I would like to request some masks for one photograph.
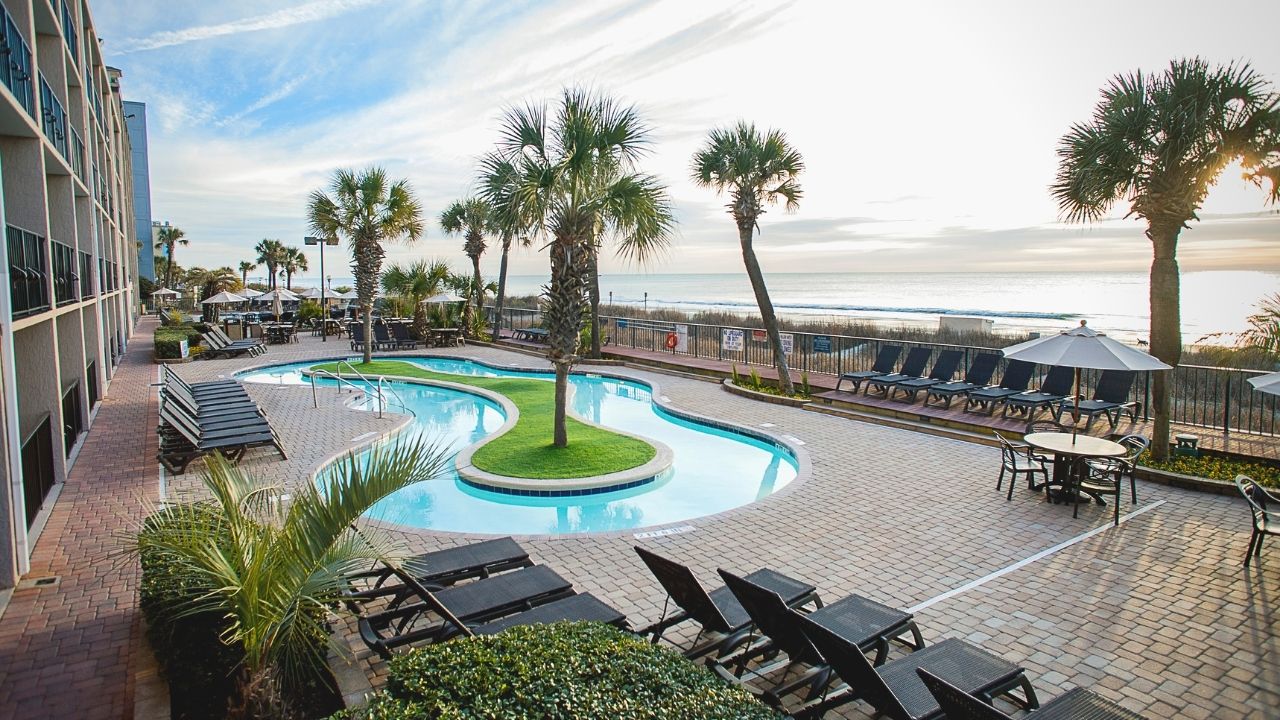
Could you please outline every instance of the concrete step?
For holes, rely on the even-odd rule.
[[[999,444],[990,432],[983,433],[922,421],[870,412],[867,412],[817,403],[809,403],[803,408],[810,411],[890,427],[924,433],[930,435],[995,447]]]

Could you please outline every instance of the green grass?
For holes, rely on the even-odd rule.
[[[489,390],[507,397],[519,409],[519,418],[514,427],[485,445],[473,455],[472,464],[480,470],[505,476],[534,479],[591,477],[631,469],[652,460],[657,450],[647,442],[567,418],[568,447],[556,449],[551,442],[554,407],[554,384],[547,381],[519,378],[495,378],[464,376],[434,372],[406,362],[390,360],[375,360],[368,364],[356,364],[356,368],[365,375],[386,375],[452,382]],[[336,363],[325,363],[311,368],[337,372]]]

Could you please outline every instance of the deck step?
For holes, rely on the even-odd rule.
[[[918,432],[940,437],[990,446],[998,446],[997,440],[989,433],[985,434],[928,422],[870,412],[866,412],[818,403],[808,403],[803,409],[815,412],[890,427]]]

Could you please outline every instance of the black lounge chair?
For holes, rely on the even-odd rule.
[[[887,658],[889,640],[901,642],[914,650],[924,648],[924,642],[912,615],[857,595],[851,595],[806,615],[786,605],[777,593],[720,569],[720,574],[767,641],[748,648],[716,665],[717,672],[728,679],[726,672],[730,663],[737,664],[732,678],[740,678],[748,662],[761,655],[768,656],[785,653],[787,665],[808,664],[812,669],[796,678],[765,691],[762,699],[779,708],[784,696],[807,684],[810,688],[807,699],[812,700],[825,690],[832,673],[818,651],[801,630],[798,618],[805,617],[827,629],[861,652],[875,651],[877,666]],[[903,641],[900,637],[908,633],[912,634],[912,641]],[[769,670],[758,670],[757,674],[765,674]]]
[[[471,543],[415,555],[399,563],[404,571],[423,584],[448,586],[463,580],[486,577],[509,570],[533,566],[528,552],[510,537],[506,537]],[[351,585],[346,595],[358,600],[395,595],[404,592],[404,585],[390,581],[395,577],[391,567],[380,564],[370,570],[348,574],[344,579]]]
[[[1000,356],[994,353],[980,353],[973,357],[963,382],[947,382],[933,385],[929,387],[924,402],[925,407],[931,406],[949,408],[954,398],[958,395],[966,395],[970,392],[988,386],[999,364]],[[932,401],[936,401],[937,405],[931,405]]]
[[[865,395],[869,395],[876,389],[888,398],[890,388],[897,382],[922,376],[933,351],[928,348],[916,347],[911,349],[898,372],[871,378],[866,381]]]
[[[1085,432],[1089,431],[1093,422],[1098,415],[1103,415],[1108,419],[1110,428],[1114,430],[1122,415],[1127,409],[1132,420],[1136,420],[1139,405],[1129,399],[1132,386],[1136,376],[1135,371],[1107,370],[1102,373],[1095,390],[1093,400],[1081,400],[1078,411],[1079,415],[1087,417]],[[1073,398],[1067,398],[1053,408],[1054,418],[1060,422],[1064,414],[1074,417],[1077,412]]]
[[[659,621],[637,631],[640,635],[650,635],[656,644],[667,629],[690,620],[701,626],[693,645],[683,653],[692,660],[714,652],[721,657],[731,652],[750,638],[752,619],[728,587],[723,586],[707,593],[688,567],[635,545],[635,551],[668,593]],[[745,576],[748,581],[777,593],[788,607],[800,607],[811,603],[821,609],[822,602],[814,586],[768,569],[762,569]],[[670,615],[666,613],[672,602],[681,610]],[[697,643],[705,635],[709,636],[706,642]]]
[[[1049,409],[1068,397],[1072,391],[1074,368],[1062,366],[1052,366],[1043,380],[1040,388],[1036,391],[1023,392],[1006,398],[1002,417],[1009,417],[1010,413],[1020,414],[1029,420],[1035,416],[1040,409]]]
[[[848,379],[852,384],[852,393],[856,394],[867,379],[891,374],[896,363],[902,352],[902,345],[881,345],[871,370],[843,373],[838,380],[835,390],[839,392],[841,383]]]
[[[873,667],[860,648],[811,618],[798,615],[798,622],[804,634],[844,683],[841,687],[795,711],[796,719],[820,717],[826,710],[860,698],[872,705],[878,713],[896,720],[931,720],[944,717],[942,709],[916,673],[917,669],[924,668],[946,679],[958,687],[985,700],[1004,694],[1024,708],[1039,707],[1035,693],[1022,668],[961,639],[947,639],[878,667]],[[1025,698],[1021,700],[1008,694],[1011,690],[1022,687]]]
[[[409,330],[409,325],[405,323],[399,322],[391,325],[392,338],[396,349],[416,349],[418,346],[418,341],[411,336]]]
[[[1128,710],[1086,689],[1077,687],[1046,703],[1037,710],[1026,716],[1038,720],[1144,720],[1143,716]],[[996,708],[979,698],[923,668],[918,668],[917,674],[935,699],[948,720],[1013,720],[1011,716]]]
[[[1025,361],[1013,360],[1008,363],[999,386],[971,390],[967,394],[965,412],[993,414],[995,407],[1009,397],[1023,392],[1027,389],[1034,371],[1034,364]]]
[[[250,349],[252,354],[264,354],[267,350],[267,345],[260,340],[252,338],[243,338],[239,340],[233,340],[219,327],[215,325],[211,325],[209,331],[212,334],[222,343],[232,347],[245,347]]]
[[[161,422],[158,459],[167,469],[176,474],[183,474],[190,462],[212,452],[217,452],[236,464],[248,450],[255,447],[272,446],[278,451],[282,459],[288,459],[283,446],[268,425],[256,424],[249,427],[244,426],[225,428],[205,429],[178,411],[173,403],[162,403],[159,410]]]
[[[392,350],[396,349],[396,341],[392,338],[385,322],[379,322],[374,324],[373,328],[374,338],[374,349],[385,349]]]
[[[220,356],[228,358],[257,354],[256,347],[247,345],[235,345],[221,340],[210,332],[201,334],[205,350],[201,356],[208,358]]]
[[[465,634],[479,636],[494,635],[512,627],[567,621],[586,621],[602,623],[625,629],[627,625],[626,616],[589,593],[580,593],[515,614],[479,625],[467,627]]]
[[[365,330],[363,322],[357,322],[349,324],[349,343],[352,351],[358,351],[362,352],[365,348],[366,342]]]
[[[963,360],[964,351],[958,350],[945,350],[938,355],[928,376],[906,379],[895,382],[888,391],[891,396],[909,403],[914,403],[921,391],[951,380]],[[896,395],[901,392],[901,396]]]

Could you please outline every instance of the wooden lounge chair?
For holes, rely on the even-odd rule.
[[[894,720],[930,720],[943,717],[943,711],[915,671],[920,668],[931,671],[964,690],[986,700],[1003,695],[1025,708],[1039,707],[1036,695],[1022,668],[961,639],[948,639],[875,668],[858,646],[813,618],[797,615],[797,621],[803,633],[844,683],[842,687],[792,712],[797,720],[819,717],[831,708],[860,698],[874,707],[878,715],[885,715]],[[1025,697],[1020,700],[1009,693],[1019,686]]]
[[[708,593],[688,567],[635,545],[634,550],[667,592],[662,617],[654,623],[637,631],[640,635],[650,635],[656,644],[665,631],[688,620],[700,624],[698,638],[707,637],[706,642],[696,643],[683,652],[687,658],[694,659],[714,652],[721,658],[750,639],[751,617],[730,590],[723,586]],[[800,607],[812,604],[819,609],[823,605],[814,586],[768,569],[762,569],[745,576],[748,581],[777,593],[788,607]],[[673,602],[680,610],[668,616],[667,611]]]
[[[889,395],[897,399],[912,403],[917,399],[920,392],[951,380],[963,359],[964,351],[958,350],[945,350],[940,353],[927,377],[910,378],[897,381],[889,387]]]
[[[972,390],[967,393],[964,412],[983,413],[989,415],[993,414],[996,407],[1009,397],[1024,392],[1030,383],[1035,367],[1033,363],[1017,360],[1013,360],[1008,363],[999,386]]]
[[[847,380],[852,383],[852,391],[855,395],[867,379],[891,374],[895,365],[903,350],[901,345],[881,345],[871,370],[843,373],[838,380],[835,390],[839,391],[841,383]]]
[[[973,357],[963,382],[945,382],[929,386],[924,402],[925,407],[931,406],[949,408],[954,398],[987,386],[990,382],[999,364],[1000,356],[994,353],[979,353]]]
[[[1046,375],[1039,390],[1020,393],[1005,398],[1003,417],[1008,418],[1011,413],[1019,414],[1029,420],[1035,416],[1041,409],[1049,409],[1063,400],[1072,392],[1074,368],[1062,366],[1053,366]]]
[[[873,389],[888,397],[889,391],[898,381],[916,378],[922,376],[932,352],[929,348],[921,347],[916,347],[911,349],[898,372],[871,378],[866,381],[866,387],[864,394],[871,396]]]
[[[1128,710],[1086,689],[1077,687],[1050,701],[1026,716],[1035,720],[1144,720],[1143,716]],[[1013,720],[1012,717],[983,700],[924,668],[918,668],[916,672],[941,709],[947,720]]]
[[[1081,400],[1078,411],[1075,406],[1074,398],[1067,398],[1052,408],[1055,419],[1060,422],[1064,414],[1074,417],[1077,413],[1087,418],[1085,432],[1089,431],[1093,422],[1098,415],[1103,415],[1108,419],[1110,427],[1113,431],[1122,415],[1127,409],[1132,420],[1136,421],[1139,404],[1129,399],[1132,386],[1136,376],[1135,371],[1107,370],[1101,374],[1092,400]]]

